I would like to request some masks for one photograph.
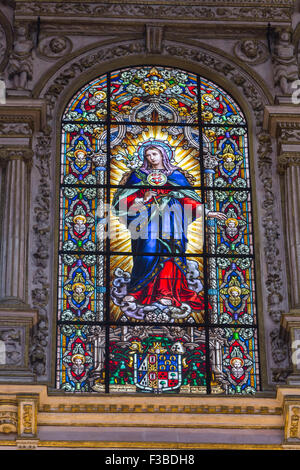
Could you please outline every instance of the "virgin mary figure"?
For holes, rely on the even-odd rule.
[[[156,140],[145,142],[137,150],[142,163],[140,168],[126,174],[120,182],[121,187],[116,191],[113,201],[113,210],[123,224],[124,222],[131,234],[133,265],[130,281],[127,288],[127,294],[124,298],[124,302],[135,302],[141,305],[147,306],[159,301],[164,306],[180,307],[183,303],[188,304],[193,310],[204,311],[204,302],[203,295],[197,293],[187,285],[188,263],[186,255],[187,240],[187,225],[202,215],[202,203],[200,195],[193,189],[195,178],[186,171],[172,164],[173,158],[173,151],[169,144]],[[212,218],[227,219],[224,214],[217,212],[207,212],[205,217]]]

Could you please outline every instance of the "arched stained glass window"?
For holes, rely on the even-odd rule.
[[[64,113],[62,121],[58,269],[58,318],[56,388],[71,392],[108,393],[247,394],[259,390],[259,373],[250,177],[246,120],[240,108],[226,92],[205,78],[179,69],[159,66],[140,66],[115,71],[101,76],[82,88],[71,100]]]

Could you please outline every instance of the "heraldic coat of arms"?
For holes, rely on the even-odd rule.
[[[181,354],[167,348],[164,343],[163,338],[157,337],[145,352],[136,352],[134,355],[134,379],[136,387],[139,389],[150,392],[159,393],[179,389],[182,383],[182,367]]]

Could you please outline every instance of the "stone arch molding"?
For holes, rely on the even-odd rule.
[[[48,241],[56,238],[55,230],[56,224],[55,180],[59,121],[68,99],[86,82],[107,71],[125,66],[146,63],[178,66],[206,76],[233,94],[248,116],[252,138],[252,178],[257,196],[256,224],[259,229],[256,235],[256,247],[259,253],[260,277],[258,288],[259,303],[258,308],[259,316],[263,321],[260,326],[260,344],[264,346],[262,352],[262,360],[266,359],[268,377],[262,385],[266,389],[286,380],[288,366],[287,348],[279,338],[279,326],[281,313],[287,309],[285,278],[285,266],[279,193],[275,190],[277,177],[272,138],[263,129],[263,119],[264,107],[269,103],[267,94],[262,85],[244,68],[228,56],[208,49],[203,46],[164,41],[160,55],[149,55],[146,50],[144,40],[134,40],[124,43],[108,44],[85,52],[72,58],[52,74],[44,85],[36,88],[34,94],[36,98],[45,100],[47,108],[47,127],[36,136],[35,159],[35,169],[39,184],[34,184],[33,195],[33,206],[34,222],[32,232],[32,253],[34,265],[31,283],[32,304],[39,310],[39,320],[34,336],[31,353],[32,366],[41,380],[49,380],[51,373],[51,335],[54,309],[52,291],[55,287],[56,278],[53,274],[53,262],[54,248]],[[53,284],[49,284],[49,279],[53,279]]]

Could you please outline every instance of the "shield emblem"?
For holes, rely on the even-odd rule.
[[[181,368],[181,355],[166,352],[158,354],[153,353],[137,354],[134,355],[135,365],[135,383],[137,387],[146,391],[154,391],[161,392],[173,390],[180,388],[182,379]]]

